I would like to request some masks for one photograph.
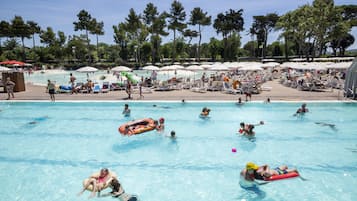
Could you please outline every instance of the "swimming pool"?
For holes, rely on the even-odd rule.
[[[102,167],[106,167],[116,172],[126,192],[138,195],[140,200],[149,201],[167,200],[174,201],[189,201],[278,200],[357,200],[357,194],[357,134],[357,103],[307,103],[311,112],[300,118],[292,116],[301,103],[248,103],[240,107],[228,102],[193,102],[183,104],[176,102],[135,102],[129,103],[132,113],[130,118],[123,117],[121,113],[125,102],[55,102],[0,102],[0,116],[1,120],[0,133],[0,184],[2,188],[0,200],[51,201],[60,201],[87,200],[88,192],[78,198],[76,194],[81,190],[82,180]],[[273,182],[252,190],[242,189],[239,184],[239,173],[248,161],[275,166],[282,164],[298,168],[307,181],[292,179]],[[165,134],[159,134],[154,131],[141,135],[126,137],[120,135],[117,130],[118,126],[134,118],[166,118]],[[255,142],[235,135],[241,121],[255,123],[263,119],[266,124],[255,128],[256,136]],[[204,120],[197,117],[203,106],[211,107],[210,119]],[[315,124],[316,121],[335,124],[337,130]],[[163,136],[175,129],[177,137],[176,141]],[[109,196],[99,200],[113,200]],[[153,104],[170,108],[152,107]],[[238,152],[232,153],[231,148],[236,148]],[[29,124],[35,120],[36,124]]]

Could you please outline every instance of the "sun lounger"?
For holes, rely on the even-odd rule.
[[[122,85],[118,83],[111,83],[110,88],[111,91],[122,90],[126,89],[125,88],[124,86],[120,86]]]
[[[59,93],[71,93],[72,91],[72,87],[71,86],[61,85],[60,85],[57,91]]]
[[[100,86],[97,82],[95,85],[94,83],[93,93],[99,93],[101,90]]]
[[[102,93],[106,93],[109,92],[110,88],[109,82],[103,82],[101,91]]]

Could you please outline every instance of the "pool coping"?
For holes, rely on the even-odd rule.
[[[72,103],[70,102],[77,103],[82,103],[80,102],[86,103],[90,102],[97,103],[105,102],[106,103],[141,103],[139,102],[146,103],[158,102],[167,103],[182,103],[182,101],[180,100],[61,100],[53,102],[49,100],[0,100],[0,103],[4,103],[9,102],[7,103],[16,102],[33,102],[54,103]],[[357,100],[276,100],[269,103],[299,103],[303,102],[312,103],[330,103],[328,102],[335,103],[357,103]],[[209,103],[235,103],[238,101],[226,100],[188,100],[190,101],[185,101],[185,103],[202,103],[200,102]],[[265,101],[261,100],[257,100],[259,101],[253,101],[243,102],[244,104],[255,103],[265,103]]]

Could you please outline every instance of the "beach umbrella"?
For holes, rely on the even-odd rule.
[[[146,66],[141,69],[146,70],[155,71],[160,70],[160,68],[156,66],[150,65],[148,66]]]
[[[25,63],[20,61],[12,60],[8,60],[6,61],[0,62],[0,64],[6,65],[21,66],[25,65]]]
[[[87,73],[94,72],[98,71],[98,69],[94,67],[88,66],[84,66],[86,67],[82,67],[76,70],[78,72]]]
[[[205,69],[203,67],[196,65],[193,65],[186,67],[185,70],[196,71],[202,71]],[[194,73],[194,78],[193,78],[195,81],[195,74],[197,73]]]
[[[226,65],[222,64],[216,64],[212,65],[212,67],[207,70],[216,71],[228,71],[229,69]]]
[[[0,66],[0,72],[4,72],[11,71],[11,69],[3,66]]]
[[[252,66],[246,66],[239,69],[241,71],[260,71],[264,69],[260,67],[255,65],[250,65]]]
[[[118,72],[125,72],[132,71],[132,69],[128,67],[124,66],[117,66],[113,68],[112,67],[111,71]]]
[[[200,71],[204,70],[204,68],[200,66],[196,65],[191,65],[187,67],[186,66],[185,70],[196,71]]]
[[[162,71],[172,71],[182,69],[184,69],[184,67],[180,65],[168,65],[170,66],[165,66],[159,69]]]

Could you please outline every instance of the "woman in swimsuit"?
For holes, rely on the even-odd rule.
[[[77,194],[80,195],[91,185],[93,186],[92,191],[92,192],[89,198],[95,197],[96,192],[100,193],[100,191],[108,187],[110,183],[113,179],[116,179],[116,175],[108,170],[107,168],[102,168],[99,173],[95,173],[90,176],[87,181],[84,185],[82,191]]]

